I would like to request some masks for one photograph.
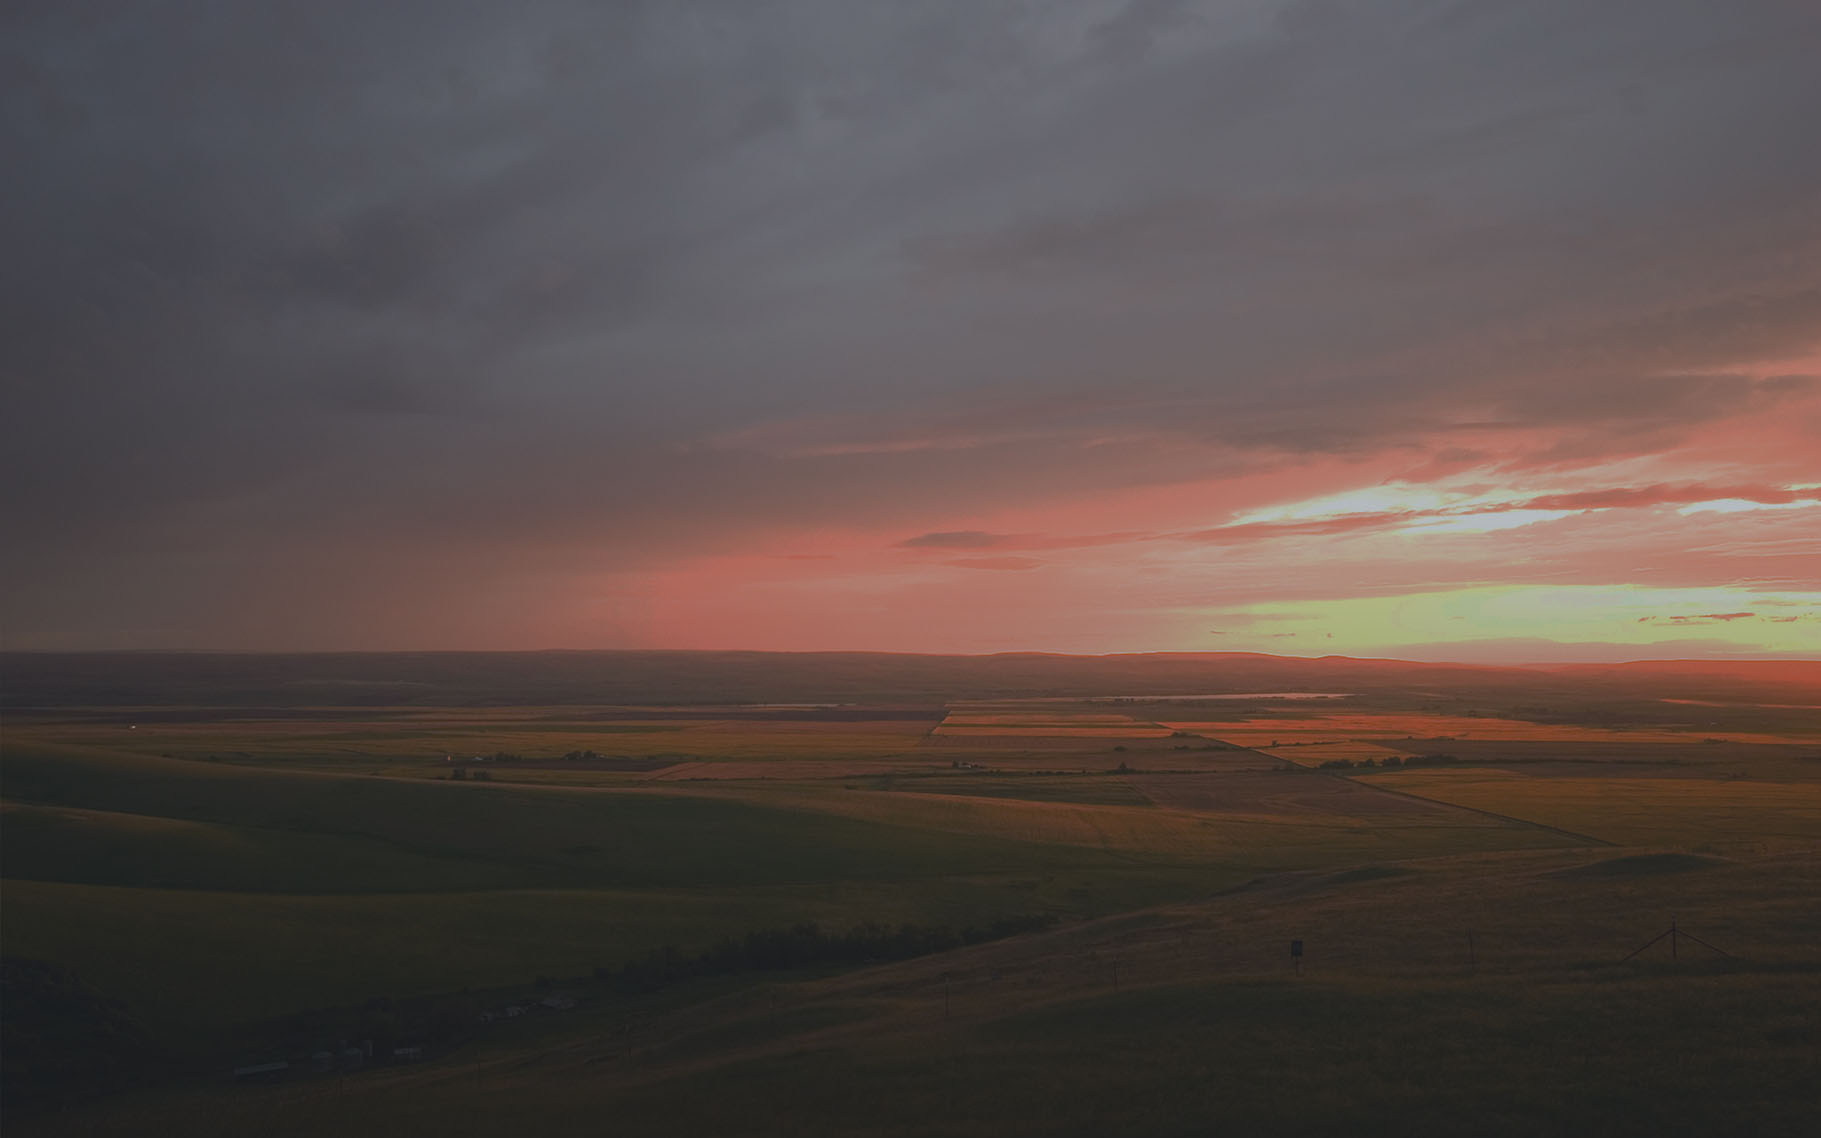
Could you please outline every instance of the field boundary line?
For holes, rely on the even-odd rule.
[[[1451,802],[1414,793],[1363,782],[1341,775],[1328,775],[1374,791],[1444,806],[1477,814],[1491,818],[1551,832],[1600,846],[1619,848],[1619,843],[1572,831],[1527,819]]]
[[[1618,848],[1618,843],[1519,817],[1499,813],[1410,792],[1368,783],[1343,775],[1337,775],[1286,757],[1255,748],[1245,748],[1267,757],[1287,762],[1304,771],[1340,779],[1370,790],[1470,812],[1501,821],[1543,830],[1597,845]]]

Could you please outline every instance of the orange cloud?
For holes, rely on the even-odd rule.
[[[969,569],[1023,571],[1040,567],[1045,563],[1037,559],[1021,557],[990,557],[953,560],[943,563],[950,566]]]
[[[1677,615],[1665,617],[1650,616],[1638,618],[1638,623],[1648,623],[1656,625],[1683,625],[1713,623],[1727,623],[1738,620],[1754,618],[1757,614],[1749,610],[1739,612],[1703,614],[1695,615]]]

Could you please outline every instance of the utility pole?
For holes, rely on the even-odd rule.
[[[1684,938],[1723,957],[1731,959],[1733,955],[1691,934],[1681,933],[1678,926],[1673,919],[1670,928],[1622,958],[1621,963],[1629,961],[1664,939],[1669,939],[1672,961],[1679,959],[1679,940]]]

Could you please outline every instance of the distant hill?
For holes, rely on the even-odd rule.
[[[1359,693],[1434,690],[1456,695],[1666,697],[1802,703],[1821,701],[1821,661],[1670,661],[1518,668],[1339,657],[1304,658],[1242,653],[1165,653],[1083,656],[1024,653],[966,656],[847,652],[552,651],[280,654],[189,652],[0,653],[0,707],[200,705],[262,707],[425,705],[939,702],[947,699],[1152,696],[1292,691]]]
[[[1641,676],[1696,676],[1706,678],[1729,678],[1747,681],[1821,687],[1821,660],[1643,660],[1616,664],[1578,664],[1553,666],[1545,670],[1588,675]]]

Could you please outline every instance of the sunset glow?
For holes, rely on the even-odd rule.
[[[1567,7],[1443,22],[1418,3],[1307,18],[1274,3],[1146,15],[1096,2],[978,17],[1003,36],[966,35],[967,19],[805,4],[794,18],[657,6],[590,44],[602,59],[578,64],[502,10],[421,38],[380,14],[335,41],[393,44],[381,72],[353,63],[332,109],[278,36],[231,74],[181,36],[149,54],[124,47],[156,29],[94,39],[48,15],[39,34],[85,45],[44,54],[43,89],[81,91],[82,116],[22,110],[19,169],[42,172],[39,218],[10,232],[12,436],[4,624],[13,647],[380,648],[694,647],[952,652],[1223,650],[1521,659],[1821,653],[1821,317],[1809,123],[1764,108],[1803,106],[1808,67],[1772,65],[1796,38],[1769,9],[1724,20],[1746,63],[1706,51],[1718,33],[1695,8],[1661,19],[1649,41]],[[166,177],[133,158],[140,138],[195,161]],[[130,186],[135,219],[61,185]],[[1513,43],[1571,43],[1572,60],[1506,57]],[[249,96],[266,126],[239,133]]]
[[[7,1138],[402,1138],[1295,1135],[1782,1135],[1819,1116],[1821,855],[1821,0],[13,0],[0,6],[0,1024]]]

